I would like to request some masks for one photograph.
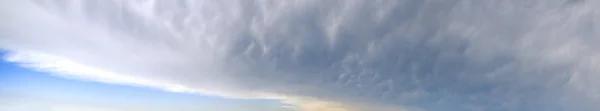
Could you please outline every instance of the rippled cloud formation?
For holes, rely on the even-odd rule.
[[[105,0],[73,1],[37,0],[28,1],[15,0],[1,2],[0,48],[8,50],[10,54],[5,59],[37,70],[53,72],[58,76],[111,83],[156,88],[177,92],[204,94],[235,98],[264,99],[279,99],[290,104],[291,109],[309,111],[549,111],[587,111],[600,110],[600,27],[600,1],[592,0]]]

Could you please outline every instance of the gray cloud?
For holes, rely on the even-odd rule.
[[[597,27],[599,22],[595,19],[600,9],[595,7],[599,2],[587,0],[507,0],[501,1],[481,0],[477,1],[463,0],[371,0],[339,1],[303,0],[278,1],[274,0],[168,1],[75,1],[56,3],[40,0],[30,7],[44,7],[39,10],[16,11],[24,7],[5,6],[15,11],[2,11],[10,17],[3,21],[2,32],[6,34],[0,38],[0,46],[14,52],[36,52],[65,58],[87,66],[149,81],[178,84],[193,89],[199,89],[241,95],[245,92],[267,93],[303,97],[319,98],[323,100],[357,104],[367,103],[388,106],[399,106],[431,111],[444,110],[500,111],[507,110],[521,111],[538,110],[554,111],[571,110],[581,111],[600,109],[596,104],[600,103],[600,87],[596,81],[600,59],[596,42],[600,41]],[[40,64],[39,60],[31,60],[34,56],[26,59],[12,59],[16,62]]]

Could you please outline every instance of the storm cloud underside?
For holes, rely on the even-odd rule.
[[[600,110],[600,69],[600,27],[600,2],[593,0],[187,0],[101,0],[75,1],[33,0],[29,1],[2,1],[0,14],[5,18],[0,21],[0,48],[8,50],[10,54],[5,59],[39,70],[53,72],[60,76],[81,79],[165,89],[169,91],[208,94],[234,98],[279,99],[300,106],[304,110],[325,110],[311,107],[327,108],[331,111],[379,110],[472,111],[583,111]]]

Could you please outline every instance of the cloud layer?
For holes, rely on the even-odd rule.
[[[166,89],[170,91],[209,94],[237,98],[264,98],[283,99],[309,110],[314,107],[328,106],[330,111],[361,110],[423,110],[430,111],[453,110],[486,111],[528,111],[533,110],[556,111],[579,111],[600,110],[599,63],[600,21],[596,20],[600,15],[600,2],[589,0],[477,0],[355,0],[351,1],[295,0],[226,0],[118,1],[101,0],[93,1],[65,1],[36,0],[32,1],[3,1],[0,13],[6,19],[0,20],[0,47],[9,50],[11,54],[6,59],[39,70],[54,72],[61,76],[114,83]]]

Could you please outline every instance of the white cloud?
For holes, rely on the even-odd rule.
[[[209,94],[237,98],[268,98],[283,99],[296,104],[300,109],[313,110],[327,106],[328,110],[372,110],[377,107],[387,107],[391,110],[528,110],[587,110],[600,109],[595,104],[600,102],[600,87],[597,82],[599,57],[596,41],[600,41],[597,18],[600,8],[595,7],[600,2],[579,0],[539,0],[529,1],[515,0],[493,1],[427,0],[420,1],[406,0],[389,1],[377,0],[340,1],[302,0],[279,1],[275,0],[167,1],[70,1],[62,2],[38,0],[34,1],[2,1],[0,14],[6,18],[0,21],[0,47],[9,50],[11,54],[5,59],[36,69],[53,72],[60,76],[113,83],[158,88],[170,91]]]

